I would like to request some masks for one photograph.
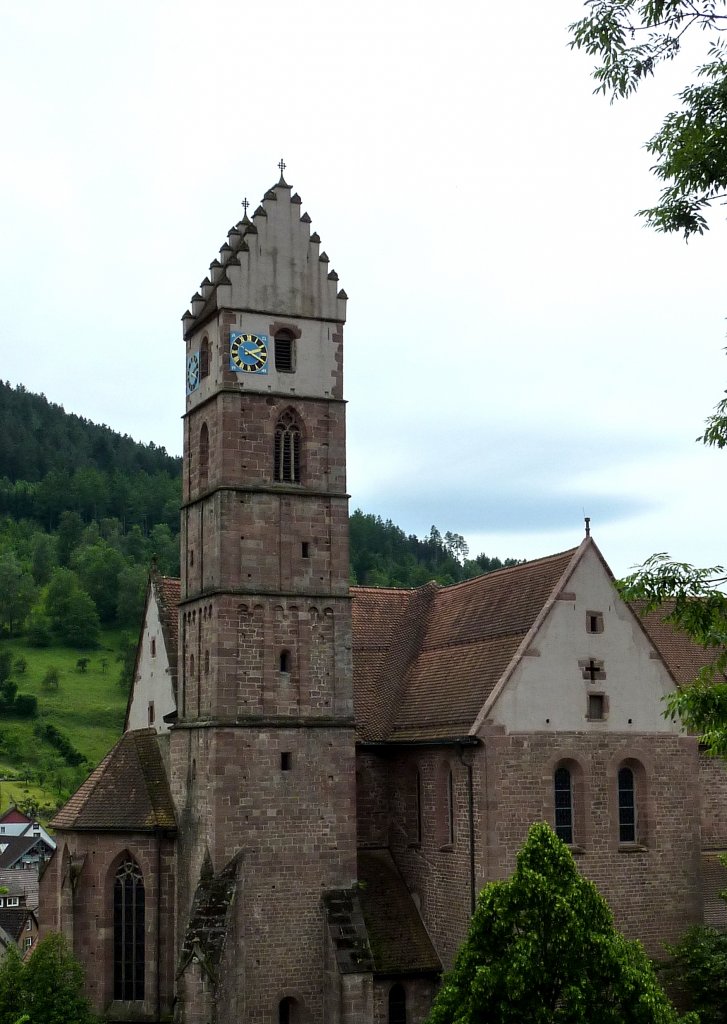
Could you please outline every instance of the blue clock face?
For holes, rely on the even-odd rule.
[[[230,338],[230,369],[240,372],[267,374],[268,370],[268,335],[231,331]]]
[[[200,356],[198,351],[190,355],[187,362],[187,394],[191,393],[199,387],[200,381]]]

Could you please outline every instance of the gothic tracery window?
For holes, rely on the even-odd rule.
[[[113,899],[114,967],[114,1000],[139,1001],[144,999],[145,913],[145,896],[143,878],[138,865],[131,857],[127,857],[120,865],[115,875]]]
[[[277,424],[275,430],[274,453],[274,478],[276,482],[300,483],[300,463],[301,435],[300,428],[292,412],[284,412]]]

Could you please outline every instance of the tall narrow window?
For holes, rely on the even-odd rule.
[[[292,413],[286,412],[277,423],[275,431],[274,456],[274,479],[279,482],[300,483],[300,452],[301,442],[300,429]]]
[[[561,840],[569,845],[573,845],[573,790],[571,772],[566,766],[559,766],[554,774],[555,832]]]
[[[200,488],[206,488],[208,480],[209,454],[209,431],[206,422],[203,423],[200,431],[199,446],[199,484]]]
[[[618,806],[619,828],[619,842],[624,843],[636,843],[636,808],[634,771],[628,767],[621,767],[618,773]]]
[[[454,844],[454,823],[455,819],[454,810],[454,791],[453,774],[450,768],[448,773],[447,782],[447,810],[448,818],[447,822],[448,834],[448,844]]]
[[[406,1024],[407,1020],[406,1007],[406,993],[404,988],[400,983],[396,983],[392,987],[389,992],[388,1024]]]
[[[291,665],[291,659],[290,652],[284,649],[280,652],[279,661],[279,669],[281,673],[290,673]]]
[[[205,336],[202,341],[200,351],[200,378],[203,378],[209,375],[209,370],[210,350],[208,338]]]
[[[295,343],[292,332],[285,330],[281,330],[275,336],[274,343],[275,370],[290,373],[295,370]]]
[[[422,839],[422,785],[421,774],[418,769],[415,773],[415,812],[416,816],[415,825],[415,840],[418,845],[421,845]]]
[[[139,867],[133,859],[127,858],[120,866],[115,875],[113,904],[114,908],[113,928],[114,934],[114,1000],[139,1001],[144,1000],[145,928],[145,899],[143,879]]]

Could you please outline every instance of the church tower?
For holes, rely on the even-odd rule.
[[[186,356],[181,584],[177,716],[170,739],[171,782],[180,830],[178,848],[177,946],[181,968],[177,1016],[182,1022],[324,1020],[324,892],[352,886],[356,873],[355,781],[343,372],[343,329],[347,298],[300,202],[284,179],[282,175],[253,214],[234,225],[183,319]]]

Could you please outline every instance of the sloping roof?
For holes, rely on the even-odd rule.
[[[700,669],[712,662],[718,653],[715,649],[704,648],[691,639],[687,634],[675,627],[672,623],[664,621],[665,617],[673,611],[673,602],[667,602],[658,609],[644,614],[641,605],[634,601],[631,606],[679,686],[686,685],[694,681]]]
[[[32,819],[26,815],[15,806],[11,805],[0,817],[0,823],[31,823]]]
[[[11,868],[0,869],[0,888],[7,889],[7,895],[11,896],[24,897],[26,906],[34,909],[38,906],[39,896],[39,875],[37,867],[31,867],[23,870]]]
[[[388,850],[360,850],[358,856],[358,873],[361,905],[376,973],[387,974],[440,973],[443,968],[410,894]]]
[[[482,707],[554,591],[578,549],[504,569],[444,588],[431,583],[417,591],[373,591],[363,588],[351,588],[354,613],[353,649],[356,719],[362,739],[445,739],[467,735]]]
[[[11,869],[22,857],[31,852],[37,847],[39,852],[39,857],[48,858],[55,847],[45,841],[42,836],[22,836],[0,836],[0,845],[5,847],[0,856],[0,869]]]
[[[354,886],[348,889],[327,890],[322,896],[328,930],[333,947],[337,965],[341,974],[352,974],[369,973],[374,969],[374,965],[362,911],[359,888]]]
[[[174,829],[176,824],[172,800],[155,730],[146,729],[124,733],[112,750],[52,820],[49,824],[56,829],[86,829],[98,831],[150,831],[156,828]]]
[[[154,579],[153,583],[158,605],[160,621],[167,655],[175,700],[177,695],[178,625],[179,621],[178,609],[181,591],[181,581],[177,578],[159,576]]]
[[[25,924],[31,913],[30,909],[24,907],[11,909],[0,908],[0,928],[17,944],[25,928]]]

